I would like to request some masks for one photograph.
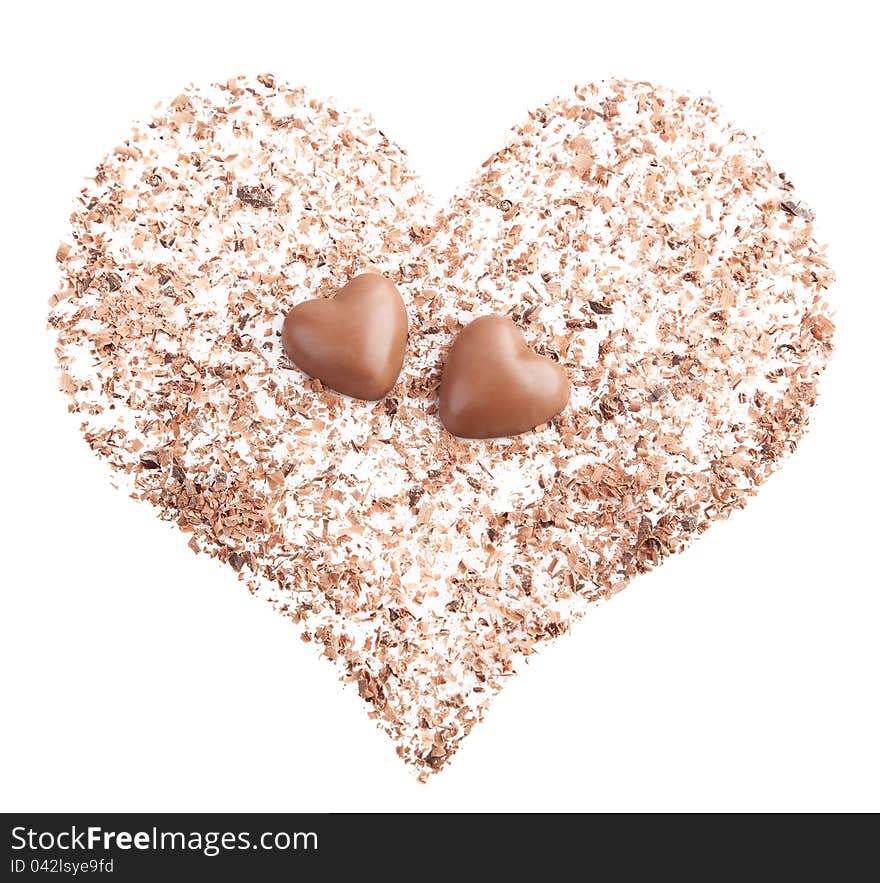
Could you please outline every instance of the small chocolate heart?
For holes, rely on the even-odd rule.
[[[306,373],[321,380],[329,388],[354,398],[370,401],[382,398],[394,386],[402,366],[408,329],[407,313],[402,298],[392,282],[379,274],[365,273],[353,278],[331,298],[310,300],[293,307],[285,318],[282,334],[283,348],[290,360]]]
[[[440,420],[453,435],[466,438],[489,438],[518,435],[546,422],[564,409],[569,397],[569,386],[565,372],[560,365],[531,351],[515,324],[508,318],[492,315],[476,319],[460,332],[450,350],[440,389]]]

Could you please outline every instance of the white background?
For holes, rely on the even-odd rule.
[[[251,2],[14,4],[4,11],[2,66],[2,435],[2,705],[0,809],[9,810],[880,810],[878,679],[878,382],[880,211],[877,183],[876,34],[855,3],[465,3],[266,4]],[[837,272],[838,348],[808,435],[797,454],[742,513],[590,615],[511,682],[447,770],[420,786],[364,712],[363,705],[289,623],[249,596],[230,570],[188,552],[184,538],[109,485],[107,469],[89,453],[59,392],[44,312],[56,280],[54,252],[80,181],[158,99],[173,96],[186,83],[264,71],[372,111],[383,130],[405,147],[439,202],[468,177],[529,108],[577,83],[617,74],[710,94],[743,126],[760,133],[774,165],[788,173],[813,208]]]

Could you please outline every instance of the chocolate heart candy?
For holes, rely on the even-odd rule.
[[[440,419],[452,434],[466,438],[490,438],[517,435],[547,421],[564,409],[569,397],[569,386],[564,370],[556,363],[531,351],[515,324],[508,318],[492,315],[476,319],[459,333],[449,353],[440,391]]]
[[[283,348],[290,360],[306,373],[321,380],[327,387],[354,398],[371,401],[383,398],[396,382],[403,362],[408,326],[407,313],[401,297],[393,283],[382,275],[365,273],[352,279],[331,298],[310,300],[293,307],[285,318],[282,334]]]

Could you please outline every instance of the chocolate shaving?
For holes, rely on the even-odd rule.
[[[791,197],[787,197],[781,201],[780,206],[786,213],[799,217],[809,222],[815,221],[815,213],[806,204],[801,201]]]
[[[142,453],[139,458],[140,465],[146,469],[152,470],[161,468],[160,452],[153,450],[149,450]]]
[[[261,186],[239,186],[236,191],[236,195],[239,200],[254,207],[272,208],[275,204],[268,189]]]

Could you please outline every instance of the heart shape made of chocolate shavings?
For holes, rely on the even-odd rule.
[[[743,503],[801,438],[834,332],[823,294],[832,277],[792,184],[771,169],[754,139],[723,120],[710,100],[619,80],[578,88],[532,112],[444,210],[435,210],[400,150],[365,115],[338,110],[266,75],[183,92],[106,157],[78,197],[69,241],[58,247],[63,280],[50,305],[62,380],[91,447],[125,478],[132,493],[190,535],[189,546],[226,560],[250,585],[319,644],[422,777],[443,767],[518,661],[567,629],[592,601],[610,596]],[[448,434],[437,419],[437,386],[453,335],[473,318],[490,312],[512,317],[534,351],[560,361],[572,386],[567,410],[537,430],[512,439],[466,442]],[[279,344],[283,317],[296,303],[331,293],[364,269],[386,274],[408,305],[410,333],[403,371],[387,398],[371,403],[342,398],[291,367]]]

